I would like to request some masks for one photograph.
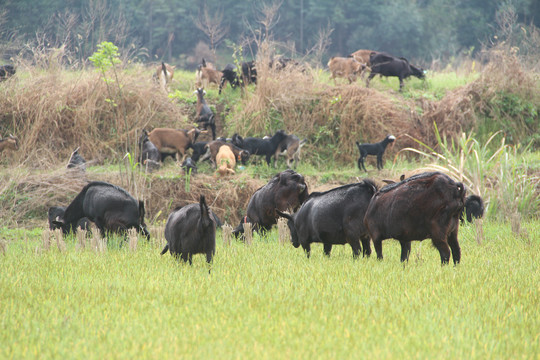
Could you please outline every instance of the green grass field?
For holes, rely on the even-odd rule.
[[[375,256],[353,260],[350,246],[334,246],[331,257],[324,257],[321,244],[314,245],[311,258],[307,259],[302,250],[278,243],[276,229],[266,237],[255,237],[253,246],[237,243],[225,247],[218,231],[216,255],[210,273],[202,255],[195,256],[193,267],[177,262],[170,255],[160,256],[162,236],[154,230],[152,243],[140,242],[136,250],[111,242],[107,251],[77,250],[74,239],[67,239],[67,250],[61,252],[54,246],[48,251],[41,251],[41,230],[1,230],[6,248],[0,262],[0,359],[45,358],[295,358],[459,358],[512,358],[539,359],[540,350],[540,226],[538,221],[523,223],[527,235],[514,235],[509,225],[485,221],[483,242],[477,243],[475,224],[461,227],[462,264],[441,267],[438,253],[428,241],[413,243],[409,262],[404,265],[399,261],[399,242],[392,240],[383,241],[384,261],[378,261]]]

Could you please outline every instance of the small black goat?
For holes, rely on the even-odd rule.
[[[254,137],[243,138],[237,134],[233,134],[232,143],[238,147],[243,149],[248,150],[251,155],[256,155],[265,156],[267,164],[270,165],[271,157],[275,155],[277,149],[280,144],[287,136],[284,130],[278,130],[271,138],[267,139],[256,138]]]
[[[367,172],[365,167],[364,160],[368,155],[377,155],[377,169],[380,170],[383,168],[382,156],[388,144],[394,142],[396,138],[392,135],[388,135],[385,139],[380,142],[372,144],[360,144],[357,140],[356,144],[359,150],[360,154],[358,161],[358,165],[359,169]]]
[[[206,203],[204,195],[201,194],[199,204],[192,204],[176,209],[170,214],[165,227],[165,236],[167,243],[161,253],[162,255],[169,251],[172,255],[176,257],[180,256],[183,261],[192,264],[192,255],[200,253],[206,254],[206,259],[209,264],[212,260],[215,252],[215,241],[216,223],[213,215]]]
[[[202,128],[206,130],[209,126],[212,131],[212,139],[215,140],[216,138],[216,127],[215,122],[214,115],[212,111],[206,102],[203,96],[207,93],[202,88],[198,88],[194,93],[197,94],[197,99],[198,99],[197,103],[196,114],[196,121],[201,124]]]
[[[160,168],[160,160],[162,160],[162,156],[156,146],[149,140],[147,131],[143,128],[141,137],[139,139],[139,145],[140,155],[138,160],[140,164],[147,166],[148,170],[151,171]]]
[[[84,158],[79,154],[79,148],[78,148],[73,151],[66,167],[69,169],[76,169],[80,170],[84,172],[86,169],[86,162]]]
[[[181,165],[181,167],[184,171],[185,174],[189,174],[193,175],[197,173],[197,168],[196,163],[191,159],[193,158],[189,157],[185,159]]]

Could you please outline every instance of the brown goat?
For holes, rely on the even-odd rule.
[[[156,128],[149,133],[148,134],[148,138],[157,148],[161,154],[177,154],[177,160],[182,161],[186,151],[196,140],[198,136],[202,131],[196,128],[190,130],[165,128]]]
[[[219,140],[214,140],[206,145],[205,148],[207,149],[206,154],[201,157],[199,161],[205,160],[209,157],[214,167],[217,164],[216,159],[218,153],[221,147],[225,145],[229,147],[232,151],[237,161],[241,161],[245,165],[249,159],[250,154],[249,151],[240,148],[231,143]]]
[[[302,146],[306,143],[306,139],[300,140],[296,135],[290,134],[285,138],[281,141],[274,155],[274,167],[276,167],[279,155],[284,155],[288,159],[286,160],[288,168],[290,168],[294,161],[294,168],[296,168],[298,163],[300,159],[300,154]]]
[[[375,51],[363,49],[357,50],[359,51],[354,52],[349,56],[352,57],[357,61],[366,64],[369,68],[370,64],[370,54],[374,52],[376,53]]]
[[[196,87],[202,87],[206,88],[211,83],[216,84],[218,87],[220,83],[223,75],[223,72],[207,67],[200,67],[196,72]]]
[[[157,66],[156,69],[156,77],[162,89],[166,91],[168,84],[173,81],[172,80],[174,76],[174,72],[175,66],[172,66],[168,64],[162,62],[161,65]]]
[[[4,151],[6,149],[14,150],[18,150],[19,148],[19,140],[17,137],[10,134],[7,138],[0,138],[0,153]]]
[[[236,165],[235,155],[230,147],[226,145],[222,145],[219,150],[216,156],[216,163],[218,167],[216,171],[220,176],[225,176],[229,174],[235,175],[234,169]]]
[[[331,78],[333,78],[336,84],[336,77],[342,77],[348,79],[349,84],[357,80],[357,75],[362,73],[366,67],[366,65],[357,61],[353,58],[332,57],[327,64],[331,73]]]

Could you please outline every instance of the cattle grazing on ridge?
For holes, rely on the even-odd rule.
[[[382,240],[392,238],[399,240],[401,244],[401,261],[408,260],[411,241],[431,238],[433,244],[439,251],[442,264],[448,264],[450,257],[450,249],[455,264],[459,263],[461,255],[458,239],[459,219],[464,207],[466,190],[463,184],[455,181],[445,174],[438,172],[429,172],[412,176],[398,183],[388,185],[380,189],[371,200],[365,216],[364,222],[373,241],[378,259],[382,259]]]
[[[251,197],[248,203],[247,210],[247,214],[239,225],[233,230],[233,234],[237,237],[244,232],[243,228],[243,224],[247,222],[251,223],[254,230],[258,232],[270,230],[272,226],[276,224],[279,216],[276,211],[296,211],[307,198],[309,193],[308,188],[302,175],[288,168],[287,170],[275,175],[267,184],[257,190]]]
[[[396,138],[392,135],[387,135],[382,141],[377,143],[371,144],[361,144],[356,140],[356,144],[359,150],[360,154],[358,161],[358,168],[367,172],[364,161],[367,155],[376,155],[377,159],[377,169],[380,170],[383,168],[383,164],[382,157],[386,149],[387,145],[394,142]]]
[[[369,256],[371,252],[369,235],[364,223],[364,216],[372,198],[377,191],[377,186],[370,180],[366,179],[358,183],[346,185],[323,192],[311,193],[299,210],[292,216],[277,210],[278,215],[285,217],[290,230],[293,246],[297,248],[301,245],[309,259],[312,242],[323,243],[325,255],[329,256],[333,245],[350,243],[354,258],[359,256],[361,248],[364,256]]]
[[[16,74],[16,68],[12,65],[3,65],[1,66],[0,67],[0,81],[4,81],[8,79],[10,77]]]
[[[349,57],[346,58],[342,57],[332,57],[327,64],[331,73],[331,78],[334,79],[334,83],[336,83],[336,78],[341,77],[345,78],[349,81],[349,85],[357,80],[357,75],[362,73],[366,69],[366,65],[357,61],[353,58]]]
[[[267,139],[251,137],[243,138],[237,134],[233,134],[232,143],[240,148],[244,149],[249,151],[250,155],[254,155],[265,156],[267,164],[270,165],[272,155],[275,156],[277,150],[280,144],[288,135],[282,130],[278,130],[271,138]]]
[[[206,102],[203,96],[207,93],[201,88],[199,88],[193,93],[197,95],[196,121],[201,124],[203,129],[211,128],[212,134],[212,139],[215,140],[216,138],[216,127],[215,122],[214,115],[212,111]]]
[[[182,129],[160,128],[155,128],[148,134],[148,138],[157,148],[163,158],[164,154],[177,155],[177,161],[182,161],[183,158],[187,150],[196,140],[199,135],[202,131],[196,128],[188,130]]]
[[[148,239],[150,235],[146,227],[144,220],[145,211],[143,202],[135,199],[125,190],[109,183],[95,181],[86,185],[65,210],[63,215],[56,218],[53,223],[57,228],[61,228],[64,234],[71,232],[76,232],[79,221],[85,217],[89,220],[95,223],[103,238],[110,232],[123,233],[125,236],[127,229],[134,228]]]
[[[14,150],[15,151],[19,149],[19,139],[15,136],[11,134],[6,138],[1,138],[0,136],[0,153],[1,153],[6,149]]]
[[[191,204],[174,210],[169,216],[165,228],[165,236],[167,243],[161,253],[162,255],[169,251],[172,255],[176,257],[180,256],[184,263],[188,261],[192,266],[192,255],[201,253],[205,254],[207,262],[211,264],[215,251],[215,242],[216,222],[209,207],[206,204],[204,195],[200,196],[199,204]]]
[[[411,76],[414,76],[420,79],[424,79],[425,75],[423,69],[410,65],[407,59],[403,58],[397,58],[391,55],[383,53],[375,53],[375,52],[370,55],[371,72],[366,81],[366,87],[369,87],[370,80],[377,74],[388,77],[398,77],[400,85],[399,91],[401,92],[403,88],[403,80]]]

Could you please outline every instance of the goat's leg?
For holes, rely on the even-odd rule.
[[[362,246],[362,250],[363,256],[368,257],[371,255],[370,237],[368,236],[362,236],[361,239]]]
[[[377,254],[377,258],[378,260],[382,260],[383,259],[382,248],[382,239],[379,237],[374,237],[373,240],[375,250]]]
[[[382,153],[378,153],[380,154],[377,154],[377,169],[380,170],[383,168],[382,159]]]
[[[356,259],[359,257],[361,248],[360,244],[359,239],[354,239],[356,240],[349,241],[349,243],[352,249],[353,253],[353,258]]]
[[[311,248],[310,243],[304,243],[306,244],[302,244],[302,246],[307,256],[307,258],[311,258],[310,257]]]
[[[375,77],[376,74],[372,72],[371,72],[366,81],[366,88],[370,87],[369,86],[369,84],[372,78]]]
[[[452,253],[452,257],[455,265],[459,263],[460,261],[461,253],[457,235],[458,235],[458,230],[456,227],[456,230],[450,233],[447,240],[450,247]]]
[[[329,257],[330,255],[331,250],[332,248],[332,244],[328,243],[324,243],[323,246],[324,250],[324,254]]]
[[[401,246],[401,261],[403,262],[408,261],[409,256],[411,247],[411,242],[409,241],[402,241],[400,242]]]

